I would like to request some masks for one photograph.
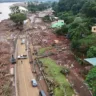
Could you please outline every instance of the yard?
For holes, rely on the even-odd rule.
[[[65,76],[62,74],[60,72],[62,68],[56,64],[56,62],[50,58],[43,58],[39,60],[43,63],[43,65],[48,67],[46,69],[45,67],[45,72],[46,72],[48,77],[50,77],[55,81],[53,82],[57,82],[59,85],[57,88],[55,85],[54,90],[54,95],[57,96],[71,96],[75,93],[74,92],[67,80]]]

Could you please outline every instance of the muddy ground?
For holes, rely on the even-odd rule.
[[[40,18],[38,14],[33,14],[31,18],[30,23],[27,24],[27,29],[24,29],[22,32],[22,34],[27,34],[29,37],[30,45],[31,43],[35,50],[39,51],[40,48],[45,47],[52,46],[54,44],[54,40],[58,40],[59,41],[55,48],[54,48],[50,51],[56,54],[54,56],[50,56],[50,58],[54,59],[57,63],[59,65],[63,67],[66,67],[70,69],[70,74],[67,76],[66,77],[69,81],[72,86],[76,91],[79,96],[92,96],[90,92],[84,82],[84,77],[83,79],[80,73],[80,70],[82,70],[85,68],[79,64],[76,60],[74,56],[72,51],[70,49],[70,41],[64,36],[57,36],[57,35],[53,33],[53,29],[50,28],[51,23],[47,23],[43,22],[41,16]],[[13,22],[9,20],[5,20],[0,23],[0,96],[5,96],[3,95],[7,93],[4,93],[5,88],[4,85],[6,84],[10,90],[7,91],[10,93],[12,87],[9,88],[9,86],[13,85],[11,83],[10,77],[11,78],[8,74],[9,74],[9,70],[12,65],[11,66],[10,60],[11,56],[14,51],[14,42],[20,32],[20,31],[16,29]],[[47,89],[45,83],[42,79],[41,84],[43,90],[44,88],[47,94]],[[63,51],[59,49],[64,49],[64,51]],[[12,94],[8,95],[11,96]],[[42,14],[41,12],[40,14]],[[30,25],[30,29],[29,27]],[[40,73],[39,71],[38,73]]]
[[[12,29],[16,27],[12,27],[14,23],[10,20],[2,20],[4,21],[0,22],[0,96],[7,96],[5,95],[10,96],[14,96],[14,92],[12,92],[13,88],[12,85],[13,85],[12,81],[13,81],[11,77],[14,77],[10,75],[10,68],[14,67],[13,66],[10,61],[12,53],[14,52],[14,44],[15,38],[16,38],[19,31],[17,30],[16,29],[13,33]]]
[[[84,78],[82,76],[81,72],[85,70],[84,66],[85,68],[85,66],[80,65],[75,58],[74,54],[73,53],[70,48],[70,41],[64,36],[58,36],[52,32],[54,31],[54,30],[50,28],[51,22],[50,24],[48,23],[43,22],[42,19],[39,17],[37,16],[35,19],[33,27],[33,29],[28,32],[28,33],[30,37],[31,42],[33,45],[35,50],[37,50],[37,52],[38,52],[40,48],[44,47],[48,47],[53,45],[55,40],[58,40],[58,44],[55,44],[56,47],[51,50],[52,53],[55,53],[55,55],[49,57],[55,60],[57,64],[63,67],[66,67],[70,69],[70,74],[67,76],[66,77],[74,89],[76,93],[80,96],[92,96],[91,92],[88,89],[88,88],[84,82]],[[39,21],[41,22],[36,22],[39,20]],[[39,19],[41,19],[40,21]],[[63,48],[63,52],[62,50]]]

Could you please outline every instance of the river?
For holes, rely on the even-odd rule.
[[[14,4],[16,2],[12,3],[14,2],[10,3],[0,3],[0,13],[1,11],[0,18],[0,22],[5,19],[8,19],[9,17],[9,15],[11,11],[10,10],[10,6]]]

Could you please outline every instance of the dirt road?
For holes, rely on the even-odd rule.
[[[29,62],[29,58],[27,59],[23,59],[21,63],[21,60],[18,60],[17,67],[17,73],[18,87],[18,92],[19,96],[39,96],[39,94],[37,93],[39,93],[37,88],[32,87],[31,83],[31,79],[35,78],[34,77],[31,71],[31,68]],[[21,40],[19,39],[18,38],[17,43],[18,55],[21,55],[25,53],[27,54],[27,51],[25,51],[25,44],[21,45]]]

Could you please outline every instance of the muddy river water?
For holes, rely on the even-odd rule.
[[[0,22],[5,19],[8,19],[9,17],[9,15],[11,11],[10,10],[10,6],[14,4],[13,2],[11,3],[0,3]]]

